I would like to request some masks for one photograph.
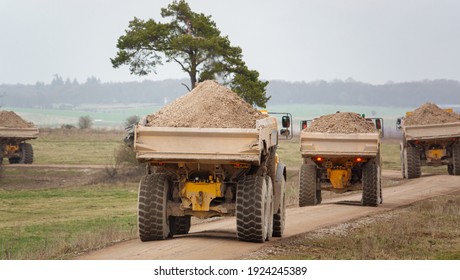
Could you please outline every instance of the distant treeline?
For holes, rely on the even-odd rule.
[[[429,101],[434,103],[443,105],[460,103],[460,82],[453,80],[429,80],[399,83],[388,83],[381,85],[375,85],[363,83],[349,79],[345,81],[337,80],[328,82],[324,81],[304,82],[289,82],[276,80],[270,81],[266,92],[271,98],[268,104],[285,104],[294,103],[317,104],[369,105],[408,107],[415,107]],[[88,78],[84,84],[76,81],[64,80],[57,75],[50,84],[38,82],[34,85],[0,85],[0,106],[44,108],[63,108],[68,109],[85,104],[104,104],[161,103],[172,100],[186,93],[187,89],[181,84],[187,84],[189,80],[173,80],[112,83],[101,83],[96,77]]]
[[[460,82],[453,80],[428,80],[412,82],[396,83],[389,83],[381,85],[375,85],[358,82],[350,79],[345,81],[337,80],[330,82],[322,81],[308,82],[310,83],[300,82],[271,81],[268,87],[268,92],[272,97],[270,101],[274,103],[340,104],[347,105],[359,105],[403,107],[417,107],[423,103],[430,102],[443,105],[452,104],[460,104]]]

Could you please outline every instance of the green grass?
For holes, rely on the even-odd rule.
[[[137,183],[131,183],[126,185],[94,185],[65,188],[30,190],[0,190],[0,259],[43,259],[66,258],[70,254],[100,247],[115,241],[134,238],[137,234],[136,223]]]
[[[381,146],[382,164],[382,168],[385,169],[400,170],[401,166],[400,165],[400,149],[399,144],[393,143],[382,143]]]
[[[33,145],[34,153],[34,163],[41,164],[70,164],[93,165],[108,165],[113,163],[114,159],[114,150],[119,147],[122,142],[123,134],[117,131],[102,131],[92,130],[88,131],[74,129],[76,130],[45,130],[40,133],[39,138],[29,142]]]
[[[279,156],[280,161],[285,164],[288,168],[289,169],[295,168],[298,169],[302,163],[302,161],[300,151],[300,143],[298,137],[295,137],[291,140],[280,140],[278,145],[277,152]]]

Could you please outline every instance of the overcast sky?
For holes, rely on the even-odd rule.
[[[242,48],[245,61],[250,68],[259,71],[262,79],[272,80],[303,81],[343,79],[352,78],[356,80],[375,84],[440,78],[460,80],[460,1],[453,0],[288,0],[190,0],[189,3],[193,11],[211,15],[223,35],[227,35],[232,43]],[[115,0],[0,0],[0,84],[33,84],[38,81],[49,83],[55,74],[85,83],[87,77],[94,76],[105,82],[130,81],[148,79],[156,80],[187,77],[174,63],[158,68],[158,74],[140,78],[129,74],[128,67],[113,69],[109,59],[115,56],[117,38],[122,35],[133,17],[163,21],[160,15],[160,8],[168,5],[173,0],[131,0],[127,1]]]

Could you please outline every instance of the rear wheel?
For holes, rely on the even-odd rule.
[[[362,169],[362,179],[363,189],[362,202],[364,206],[377,206],[379,202],[380,191],[379,180],[378,171],[379,173],[378,167],[375,161],[370,161],[364,165]]]
[[[454,175],[453,172],[453,164],[449,164],[447,167],[448,174],[450,175]]]
[[[458,142],[454,144],[452,148],[452,157],[453,161],[452,168],[452,175],[460,176],[460,142]]]
[[[279,209],[274,213],[273,218],[273,235],[271,236],[278,237],[282,237],[284,231],[285,225],[286,205],[285,184],[285,180],[283,175],[281,182],[277,183],[279,188],[281,189],[281,193]]]
[[[188,234],[191,226],[191,216],[170,216],[169,219],[170,231],[171,235],[177,235]]]
[[[273,205],[272,201],[273,193],[272,186],[267,186],[267,181],[264,176],[252,175],[246,175],[238,181],[236,199],[237,238],[242,241],[257,242],[261,243],[267,240],[272,232]]]
[[[405,163],[406,162],[405,155],[405,149],[402,143],[400,145],[400,160],[402,176],[405,180],[406,176]]]
[[[322,200],[321,183],[321,179],[320,181],[321,176],[319,175],[317,175],[317,180],[316,178],[317,183],[316,192],[316,198],[317,204],[321,204]]]
[[[299,180],[299,207],[315,205],[319,203],[317,197],[317,169],[316,165],[312,164],[302,164],[300,171]]]
[[[22,163],[27,164],[32,164],[33,162],[34,153],[33,150],[32,145],[29,143],[22,143],[20,144],[20,148],[23,152],[22,153],[23,157],[22,158]]]
[[[167,204],[169,189],[169,179],[163,174],[148,174],[141,178],[139,189],[138,210],[138,220],[139,234],[141,241],[163,240],[170,236],[169,220],[167,216]]]
[[[405,149],[405,170],[406,178],[410,179],[415,178],[419,178],[421,175],[421,166],[420,153],[418,149],[414,147],[408,145]]]

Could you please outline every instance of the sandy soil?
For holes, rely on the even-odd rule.
[[[325,115],[313,120],[310,126],[303,131],[311,132],[334,133],[342,133],[346,134],[357,133],[375,133],[376,131],[373,122],[368,121],[357,113],[347,112],[340,112],[333,114]]]
[[[198,84],[192,91],[173,101],[154,114],[147,116],[147,126],[164,127],[186,127],[209,128],[255,128],[257,120],[268,117],[247,103],[235,93],[214,81],[209,80]]]
[[[460,115],[454,112],[447,112],[440,108],[436,104],[430,103],[426,103],[421,106],[412,112],[412,114],[406,117],[404,121],[404,125],[422,125],[435,124],[456,122],[460,122]]]
[[[0,127],[15,128],[30,128],[34,126],[32,122],[28,122],[23,119],[13,111],[0,111]]]
[[[240,242],[236,239],[235,218],[230,217],[192,226],[191,234],[175,237],[164,241],[142,242],[138,239],[120,243],[108,248],[82,255],[77,259],[164,259],[168,260],[177,259],[239,259],[264,246],[270,246],[270,242],[264,244]],[[288,237],[329,226],[346,222],[359,218],[377,214],[432,197],[456,192],[460,189],[459,178],[454,176],[440,175],[436,176],[424,175],[420,179],[406,180],[400,185],[383,189],[384,203],[378,207],[366,207],[358,206],[361,198],[361,194],[344,195],[339,197],[323,200],[323,204],[311,207],[295,208],[288,209],[287,213],[286,228],[284,237]],[[400,171],[388,171],[384,170],[383,176],[390,179],[400,177]]]

